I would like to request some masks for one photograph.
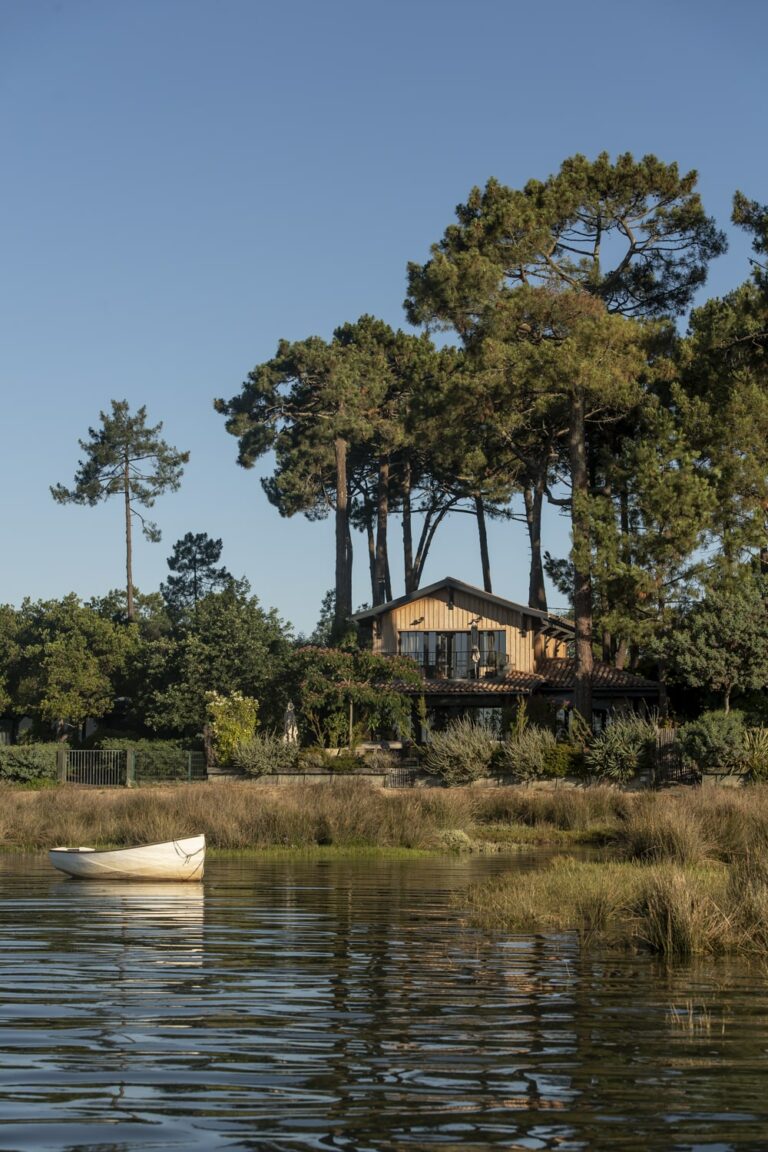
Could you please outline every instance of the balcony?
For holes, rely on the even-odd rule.
[[[501,631],[469,632],[401,632],[399,640],[399,655],[407,657],[415,662],[425,678],[432,680],[480,680],[497,679],[505,675],[508,669],[508,662],[504,649],[504,635]]]

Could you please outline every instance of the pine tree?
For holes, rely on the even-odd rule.
[[[189,460],[189,452],[178,452],[159,437],[163,423],[150,427],[146,423],[146,409],[143,405],[133,416],[126,401],[113,401],[111,414],[100,413],[101,425],[100,429],[88,428],[88,439],[79,441],[79,445],[84,454],[74,478],[74,486],[71,490],[60,484],[50,488],[53,498],[60,504],[72,503],[93,506],[115,495],[122,495],[125,523],[127,614],[129,619],[134,619],[134,591],[132,565],[132,517],[139,517],[144,536],[155,543],[162,537],[157,525],[145,519],[137,508],[151,508],[160,494],[179,489],[184,466]]]
[[[471,355],[477,355],[487,339],[528,347],[532,364],[549,359],[555,409],[536,402],[533,412],[520,411],[520,389],[529,386],[520,363],[506,365],[503,378],[509,383],[508,405],[498,407],[508,421],[511,406],[519,426],[508,431],[529,445],[535,417],[543,421],[542,453],[550,453],[554,410],[566,419],[560,439],[566,451],[572,530],[577,662],[576,705],[585,716],[591,715],[592,625],[591,548],[589,508],[591,451],[600,422],[611,407],[615,417],[638,400],[617,362],[608,367],[603,352],[633,341],[610,318],[653,318],[681,312],[705,278],[708,261],[725,249],[725,239],[705,214],[695,188],[696,172],[680,175],[676,165],[666,165],[651,155],[637,161],[627,153],[612,163],[604,152],[593,163],[579,155],[565,161],[556,175],[514,191],[491,179],[483,190],[475,187],[425,265],[410,264],[406,311],[412,323],[453,327]],[[550,358],[538,354],[545,341],[554,345]],[[590,351],[585,340],[591,328],[596,343]],[[589,307],[590,301],[604,312],[605,320]]]
[[[183,538],[177,541],[166,563],[173,574],[161,586],[162,595],[171,614],[178,619],[190,610],[196,615],[198,603],[207,593],[223,590],[234,579],[225,567],[217,567],[223,548],[222,539],[211,539],[207,533],[187,533]]]

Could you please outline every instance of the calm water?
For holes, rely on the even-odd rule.
[[[59,878],[44,858],[0,856],[0,1152],[20,1149],[107,1152],[160,1149],[348,1149],[357,1151],[394,1149],[699,1150],[768,1150],[768,989],[765,971],[730,962],[666,971],[644,958],[582,953],[570,936],[487,940],[464,927],[454,904],[469,883],[493,871],[531,866],[531,860],[504,859],[326,862],[210,862],[204,885],[97,885]]]

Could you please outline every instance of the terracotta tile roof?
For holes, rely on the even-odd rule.
[[[424,679],[420,685],[403,684],[397,685],[397,690],[409,695],[421,695],[425,693],[432,695],[495,695],[528,693],[538,688],[547,686],[547,681],[541,676],[531,672],[513,671],[500,679]]]
[[[627,671],[619,669],[597,660],[593,667],[592,685],[595,689],[618,690],[646,692],[658,691],[659,686],[657,682]],[[538,670],[549,688],[569,690],[573,689],[575,680],[575,658],[552,658],[541,663]]]
[[[393,686],[405,694],[418,696],[422,694],[449,696],[519,695],[539,691],[572,691],[575,683],[575,659],[552,658],[541,663],[538,672],[530,672],[511,670],[505,677],[498,679],[426,679],[418,686],[403,683]],[[658,683],[633,673],[618,669],[601,662],[595,662],[592,679],[593,690],[601,691],[651,694],[659,691]]]

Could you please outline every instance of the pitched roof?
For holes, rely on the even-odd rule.
[[[538,688],[546,687],[547,683],[544,678],[532,672],[513,671],[502,678],[496,679],[425,679],[418,685],[399,683],[396,687],[402,694],[419,696],[423,694],[446,696],[462,696],[511,695],[528,694]]]
[[[658,682],[628,671],[616,668],[604,662],[595,661],[591,681],[593,688],[600,690],[623,691],[649,693],[659,690]],[[538,671],[550,688],[572,690],[575,684],[576,661],[572,658],[551,658],[540,663]]]
[[[533,692],[570,692],[575,686],[575,659],[552,658],[541,663],[537,673],[511,669],[502,679],[425,679],[419,685],[399,684],[396,689],[407,695],[474,696],[495,696],[529,694]],[[658,693],[660,687],[657,682],[598,661],[593,666],[592,686],[595,691],[647,696]]]
[[[481,599],[500,607],[514,610],[530,618],[537,619],[551,627],[571,635],[574,630],[573,624],[567,619],[511,601],[472,585],[467,584],[452,577],[446,577],[437,582],[406,595],[368,609],[353,614],[351,619],[355,621],[370,619],[426,597],[446,588],[465,593]]]

